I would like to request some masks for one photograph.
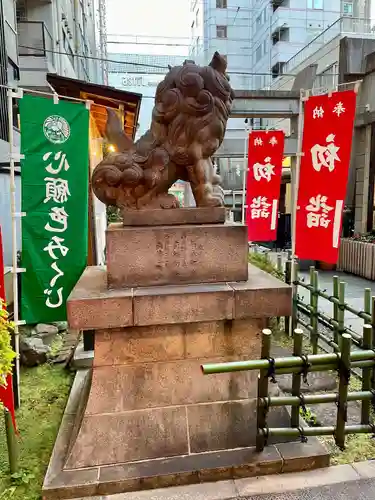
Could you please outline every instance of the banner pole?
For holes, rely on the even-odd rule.
[[[20,373],[19,348],[19,313],[18,290],[18,274],[17,251],[17,239],[16,216],[16,195],[15,172],[14,136],[13,127],[13,97],[14,95],[12,89],[8,89],[8,128],[9,150],[10,172],[10,190],[11,212],[12,255],[12,269],[13,291],[14,332],[15,344],[15,351],[17,355],[15,362],[17,385],[17,391],[15,392],[16,406],[17,408],[20,403],[20,392],[19,377]]]
[[[298,288],[295,282],[299,278],[296,275],[297,268],[296,256],[295,252],[296,248],[296,229],[297,207],[300,172],[300,168],[302,155],[303,125],[304,121],[304,102],[305,98],[303,88],[300,91],[298,122],[297,150],[296,169],[291,171],[292,188],[291,192],[292,196],[292,223],[291,227],[292,235],[292,259],[291,264],[292,286],[292,310],[294,313],[294,302],[298,292]],[[296,318],[292,318],[292,321],[289,322],[289,337],[293,336],[293,330]]]
[[[243,174],[242,197],[242,224],[245,224],[245,214],[246,194],[246,184],[247,180],[248,162],[248,142],[250,130],[246,121],[245,122],[245,128],[244,151],[244,163]]]

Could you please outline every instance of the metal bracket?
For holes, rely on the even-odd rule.
[[[16,98],[21,99],[23,96],[23,89],[19,89],[16,91],[11,90],[13,89],[9,89],[8,92],[8,97]]]
[[[25,155],[16,152],[12,152],[11,154],[10,152],[10,159],[17,162],[18,160],[18,162],[25,159]]]
[[[15,272],[13,267],[11,267],[11,273],[16,274],[22,273],[26,272],[26,268],[16,268]]]

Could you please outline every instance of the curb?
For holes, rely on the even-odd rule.
[[[174,500],[178,499],[185,500],[237,500],[255,495],[274,494],[327,486],[340,483],[340,484],[375,478],[375,460],[335,466],[329,468],[297,473],[272,475],[246,479],[197,484],[186,486],[126,493],[107,496],[91,497],[91,500]]]

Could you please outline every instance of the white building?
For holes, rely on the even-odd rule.
[[[201,63],[207,64],[216,50],[227,58],[230,81],[234,89],[243,90],[268,88],[284,90],[291,89],[295,75],[309,64],[318,63],[318,76],[315,86],[334,85],[338,77],[339,41],[348,34],[361,37],[372,33],[370,18],[371,0],[191,0],[191,38],[190,57]],[[239,159],[220,158],[220,170],[222,175],[228,173],[230,179],[231,189],[241,189],[242,181],[243,162]],[[228,123],[226,139],[236,139],[238,145],[245,137],[243,120],[231,119]],[[250,124],[254,127],[276,125],[265,120],[256,119]],[[283,122],[282,126],[288,133],[290,124]]]
[[[99,62],[93,58],[97,57],[96,22],[96,13],[94,0],[58,0],[54,2],[45,2],[41,0],[17,0],[17,25],[20,78],[20,87],[38,88],[43,89],[47,87],[45,77],[46,73],[56,73],[62,76],[79,79],[96,83],[100,83]]]
[[[187,55],[160,55],[121,53],[109,53],[108,57],[110,61],[119,61],[117,62],[109,62],[108,69],[108,81],[110,86],[130,92],[142,94],[141,110],[138,121],[137,138],[144,134],[148,129],[150,125],[154,103],[154,99],[157,85],[162,81],[168,71],[168,65],[173,66],[181,65],[187,59]]]
[[[56,73],[62,76],[100,83],[102,76],[97,58],[96,16],[97,8],[92,0],[57,0],[53,1],[35,0],[0,0],[0,85],[5,86],[20,87],[51,92],[46,77],[47,73]],[[0,86],[0,224],[2,228],[5,259],[6,266],[11,264],[11,244],[9,162],[9,134],[7,93],[6,88]],[[15,149],[19,148],[19,135],[16,112],[14,114],[13,128]],[[20,211],[20,186],[19,167],[17,167],[16,184],[16,198],[17,210]],[[20,229],[18,235],[20,241]]]

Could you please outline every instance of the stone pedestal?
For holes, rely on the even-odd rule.
[[[93,369],[78,373],[44,485],[44,498],[69,498],[90,495],[101,495],[145,488],[279,472],[286,463],[278,447],[273,445],[260,455],[254,452],[256,428],[256,389],[257,373],[252,371],[204,377],[200,369],[201,363],[256,358],[260,355],[260,333],[269,317],[291,314],[291,287],[247,264],[247,246],[244,228],[240,226],[212,225],[198,227],[183,225],[175,227],[110,228],[107,235],[108,268],[92,267],[86,269],[68,301],[68,315],[71,328],[95,331],[95,349]],[[289,414],[283,407],[270,411],[269,426],[289,425]],[[303,466],[307,468],[323,465],[316,457],[327,457],[320,449],[308,453],[315,458]],[[298,452],[289,446],[287,452],[295,459]],[[145,286],[168,281],[172,283],[164,286]],[[193,261],[194,248],[201,248]],[[138,287],[125,286],[127,280]]]
[[[247,230],[243,225],[228,225],[218,224],[140,227],[124,227],[120,224],[113,224],[108,228],[106,245],[107,253],[108,287],[115,288],[163,285],[213,283],[235,281],[246,281],[248,277],[248,263]]]

